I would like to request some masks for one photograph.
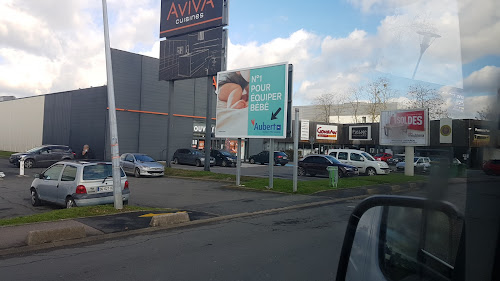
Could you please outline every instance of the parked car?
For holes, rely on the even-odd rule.
[[[48,202],[70,208],[78,206],[84,206],[106,204],[114,203],[112,171],[112,163],[108,162],[101,162],[71,161],[61,161],[49,167],[42,174],[36,174],[30,188],[31,198],[31,202],[33,206],[37,206],[44,202]],[[121,178],[122,198],[125,204],[128,202],[130,194],[129,186],[126,175],[121,168]]]
[[[431,163],[431,161],[429,157],[414,157],[414,163],[415,171],[418,172],[425,173],[430,171]],[[405,167],[405,161],[396,164],[396,169],[399,171],[404,171]]]
[[[359,172],[371,176],[379,174],[389,174],[390,170],[388,164],[382,161],[377,161],[369,154],[363,151],[352,149],[332,149],[329,154],[337,159],[342,163],[353,166],[358,168]]]
[[[404,162],[405,158],[404,156],[394,156],[394,157],[387,160],[388,165],[395,165],[400,162]]]
[[[163,176],[164,174],[165,167],[161,164],[151,157],[145,154],[137,153],[125,153],[121,155],[120,164],[125,173],[133,174],[135,177],[148,176]]]
[[[319,174],[327,175],[328,173],[327,167],[332,166],[338,167],[339,177],[352,176],[359,175],[359,172],[357,168],[353,166],[341,163],[341,162],[332,156],[328,155],[308,155],[303,159],[298,162],[298,175],[301,176],[308,174],[312,176]]]
[[[377,160],[387,162],[388,160],[393,158],[393,155],[389,153],[379,153],[374,156],[375,160]]]
[[[495,160],[490,160],[486,161],[483,165],[483,170],[486,174],[491,175],[500,175],[500,160],[498,159],[493,159]]]
[[[211,155],[215,160],[215,165],[219,165],[220,166],[225,167],[229,166],[236,167],[237,158],[236,155],[224,150],[211,150]]]
[[[205,154],[197,149],[188,148],[186,149],[177,149],[174,154],[172,158],[173,163],[176,164],[186,164],[195,165],[199,167],[203,165],[204,165],[205,158]],[[215,165],[215,158],[211,157],[210,158],[210,164],[211,166]]]
[[[9,159],[10,163],[18,167],[20,162],[21,157],[25,156],[24,166],[29,169],[36,167],[47,167],[59,161],[64,160],[69,160],[75,158],[75,154],[69,146],[63,145],[44,145],[42,146],[33,148],[25,152],[12,154]]]
[[[269,151],[263,151],[255,155],[250,156],[248,161],[252,164],[258,163],[263,164],[269,163]],[[289,162],[288,157],[284,152],[278,151],[274,151],[274,165],[280,165],[284,166]]]

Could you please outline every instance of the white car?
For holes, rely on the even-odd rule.
[[[40,174],[36,174],[30,188],[32,206],[37,206],[44,202],[48,202],[70,208],[78,206],[84,206],[106,204],[114,203],[112,171],[112,163],[108,162],[99,162],[73,161],[69,160],[58,162],[50,167]],[[120,167],[121,179],[122,199],[125,204],[128,202],[130,194],[129,186],[126,175]]]
[[[382,175],[390,173],[390,169],[387,163],[382,161],[378,161],[374,159],[371,155],[365,152],[360,150],[350,149],[331,149],[329,154],[336,158],[341,162],[345,164],[353,166],[358,168],[360,174],[364,173],[367,175],[371,176],[379,174]]]

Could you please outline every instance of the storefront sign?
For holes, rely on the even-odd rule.
[[[195,124],[193,126],[193,133],[202,133],[204,134],[206,130],[206,126],[205,125],[201,125]],[[216,132],[215,131],[215,126],[212,126],[212,133]]]
[[[338,126],[330,125],[317,125],[316,128],[316,140],[337,140],[338,128]]]
[[[476,126],[474,128],[474,135],[472,143],[472,146],[476,147],[487,146],[489,145],[490,141],[490,130]]]
[[[230,71],[219,72],[217,76],[217,90],[216,125],[215,137],[232,138],[285,138],[287,129],[288,117],[287,113],[288,109],[288,63]]]
[[[349,126],[349,140],[372,140],[371,131],[371,126]]]
[[[309,120],[302,120],[300,121],[301,123],[300,140],[304,141],[308,141],[309,139]]]
[[[418,146],[429,146],[429,117],[427,109],[415,109],[413,110],[382,111],[380,119],[380,144],[383,145]]]
[[[224,0],[161,0],[160,38],[165,37],[169,38],[170,37],[221,26],[227,25],[227,6],[228,1]]]
[[[452,119],[448,118],[444,118],[440,119],[440,143],[452,143]]]

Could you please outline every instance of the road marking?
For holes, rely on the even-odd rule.
[[[161,215],[172,214],[173,212],[169,213],[160,213],[154,214],[156,213],[150,213],[139,216],[140,217],[150,217],[157,216]],[[184,213],[187,211],[181,211],[179,212],[175,212],[178,213]]]

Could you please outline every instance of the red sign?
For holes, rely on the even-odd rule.
[[[425,113],[424,111],[411,111],[407,112],[399,112],[394,115],[394,113],[390,118],[390,125],[407,125],[407,128],[411,130],[424,131],[425,129],[424,119]]]

